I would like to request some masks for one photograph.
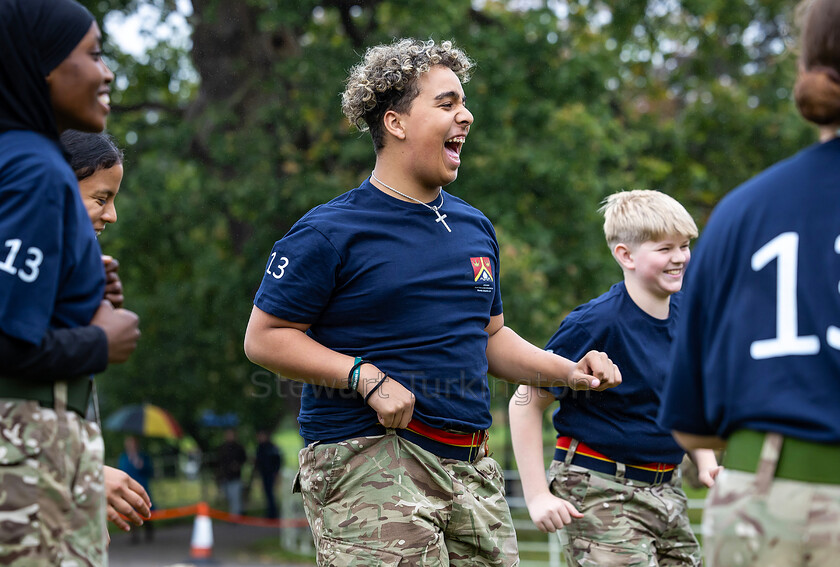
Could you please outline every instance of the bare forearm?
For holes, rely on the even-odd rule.
[[[321,345],[299,329],[287,328],[264,329],[257,332],[249,328],[245,340],[245,353],[251,361],[271,371],[290,379],[333,388],[347,388],[347,374],[354,363],[354,358],[339,353]]]
[[[509,412],[512,443],[526,502],[530,502],[534,498],[549,491],[544,465],[542,434],[542,415],[545,405],[534,397],[541,394],[549,395],[536,388],[521,385],[510,401],[509,406]]]
[[[567,386],[568,378],[574,371],[575,363],[566,359],[538,348],[520,337],[511,329],[507,327],[502,327],[488,339],[487,356],[489,367],[489,372],[494,376],[510,382],[535,386]]]
[[[694,450],[688,451],[689,456],[699,470],[707,470],[715,468],[718,464],[714,451],[710,449],[696,449]]]
[[[306,334],[309,325],[281,319],[262,311],[255,306],[247,327],[244,346],[246,354],[251,361],[268,369],[296,380],[337,389],[348,388],[348,375],[354,367],[355,360],[353,356],[345,355],[323,346]],[[358,383],[355,387],[356,391],[363,396],[365,403],[376,412],[380,424],[387,428],[406,428],[413,417],[415,395],[398,382],[386,376],[372,362],[358,366]],[[370,397],[374,391],[378,395]]]

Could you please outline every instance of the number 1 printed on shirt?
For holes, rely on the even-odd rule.
[[[775,237],[753,254],[751,264],[753,271],[760,271],[773,260],[777,258],[776,327],[776,336],[771,339],[758,340],[751,343],[750,354],[756,360],[793,355],[817,355],[820,349],[820,341],[817,335],[798,336],[798,318],[797,287],[799,235],[795,232],[786,232]],[[826,339],[829,346],[840,350],[840,328],[831,325],[827,330]],[[840,254],[840,236],[835,240],[834,251]]]

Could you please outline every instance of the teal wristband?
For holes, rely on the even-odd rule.
[[[360,378],[360,369],[363,364],[370,364],[370,362],[359,357],[355,357],[353,366],[350,371],[348,375],[348,389],[356,392]]]

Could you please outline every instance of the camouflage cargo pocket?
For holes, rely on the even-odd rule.
[[[313,444],[301,450],[299,454],[299,460],[300,468],[297,482],[299,491],[303,493],[305,497],[313,498],[318,505],[323,506],[329,499],[330,493],[335,475],[335,469],[342,464],[342,456],[350,452],[345,443],[335,444]]]
[[[292,481],[291,486],[291,494],[297,494],[301,493],[300,468],[295,475]]]
[[[570,502],[579,510],[581,510],[589,490],[590,484],[590,474],[587,469],[573,465],[569,466],[559,461],[553,461],[550,466],[549,471],[549,487],[552,494]]]
[[[503,473],[498,463],[493,459],[489,457],[484,457],[477,462],[474,466],[475,470],[503,495],[505,495],[505,485]]]
[[[655,549],[649,547],[636,549],[626,544],[613,544],[585,537],[580,538],[569,535],[569,545],[564,550],[565,557],[567,565],[578,567],[645,567],[658,564],[654,553]]]
[[[353,566],[364,567],[395,567],[399,566],[403,558],[392,551],[378,550],[356,543],[347,543],[328,537],[323,537],[318,548],[317,563],[318,567],[349,567]]]
[[[1,401],[0,406],[0,514],[3,518],[0,522],[0,563],[4,563],[11,558],[29,555],[27,550],[36,550],[41,542],[39,523],[40,506],[38,501],[39,489],[39,464],[37,458],[41,452],[42,426],[40,420],[40,408],[35,402],[21,401]]]

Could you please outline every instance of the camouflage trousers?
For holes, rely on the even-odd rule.
[[[334,567],[361,566],[515,566],[519,564],[517,544],[511,516],[504,495],[502,474],[495,460],[481,454],[474,463],[440,458],[389,431],[385,436],[361,437],[334,444],[311,444],[299,453],[300,471],[296,483],[302,493],[307,517],[315,538],[318,565]]]
[[[767,435],[757,473],[725,469],[720,473],[707,498],[703,523],[704,546],[707,562],[710,567],[739,567],[743,566],[768,567],[782,566],[835,567],[840,564],[840,484],[820,484],[773,478],[781,447],[781,436]]]
[[[585,517],[574,520],[559,532],[567,565],[585,567],[629,566],[698,566],[702,564],[702,557],[698,542],[692,531],[687,513],[687,499],[681,488],[681,478],[677,471],[669,482],[655,485],[606,474],[554,460],[549,469],[550,490],[556,496],[572,503]]]
[[[44,408],[34,401],[0,399],[0,564],[24,567],[56,566],[67,567],[99,567],[107,564],[103,465],[104,447],[99,427],[68,410]]]

